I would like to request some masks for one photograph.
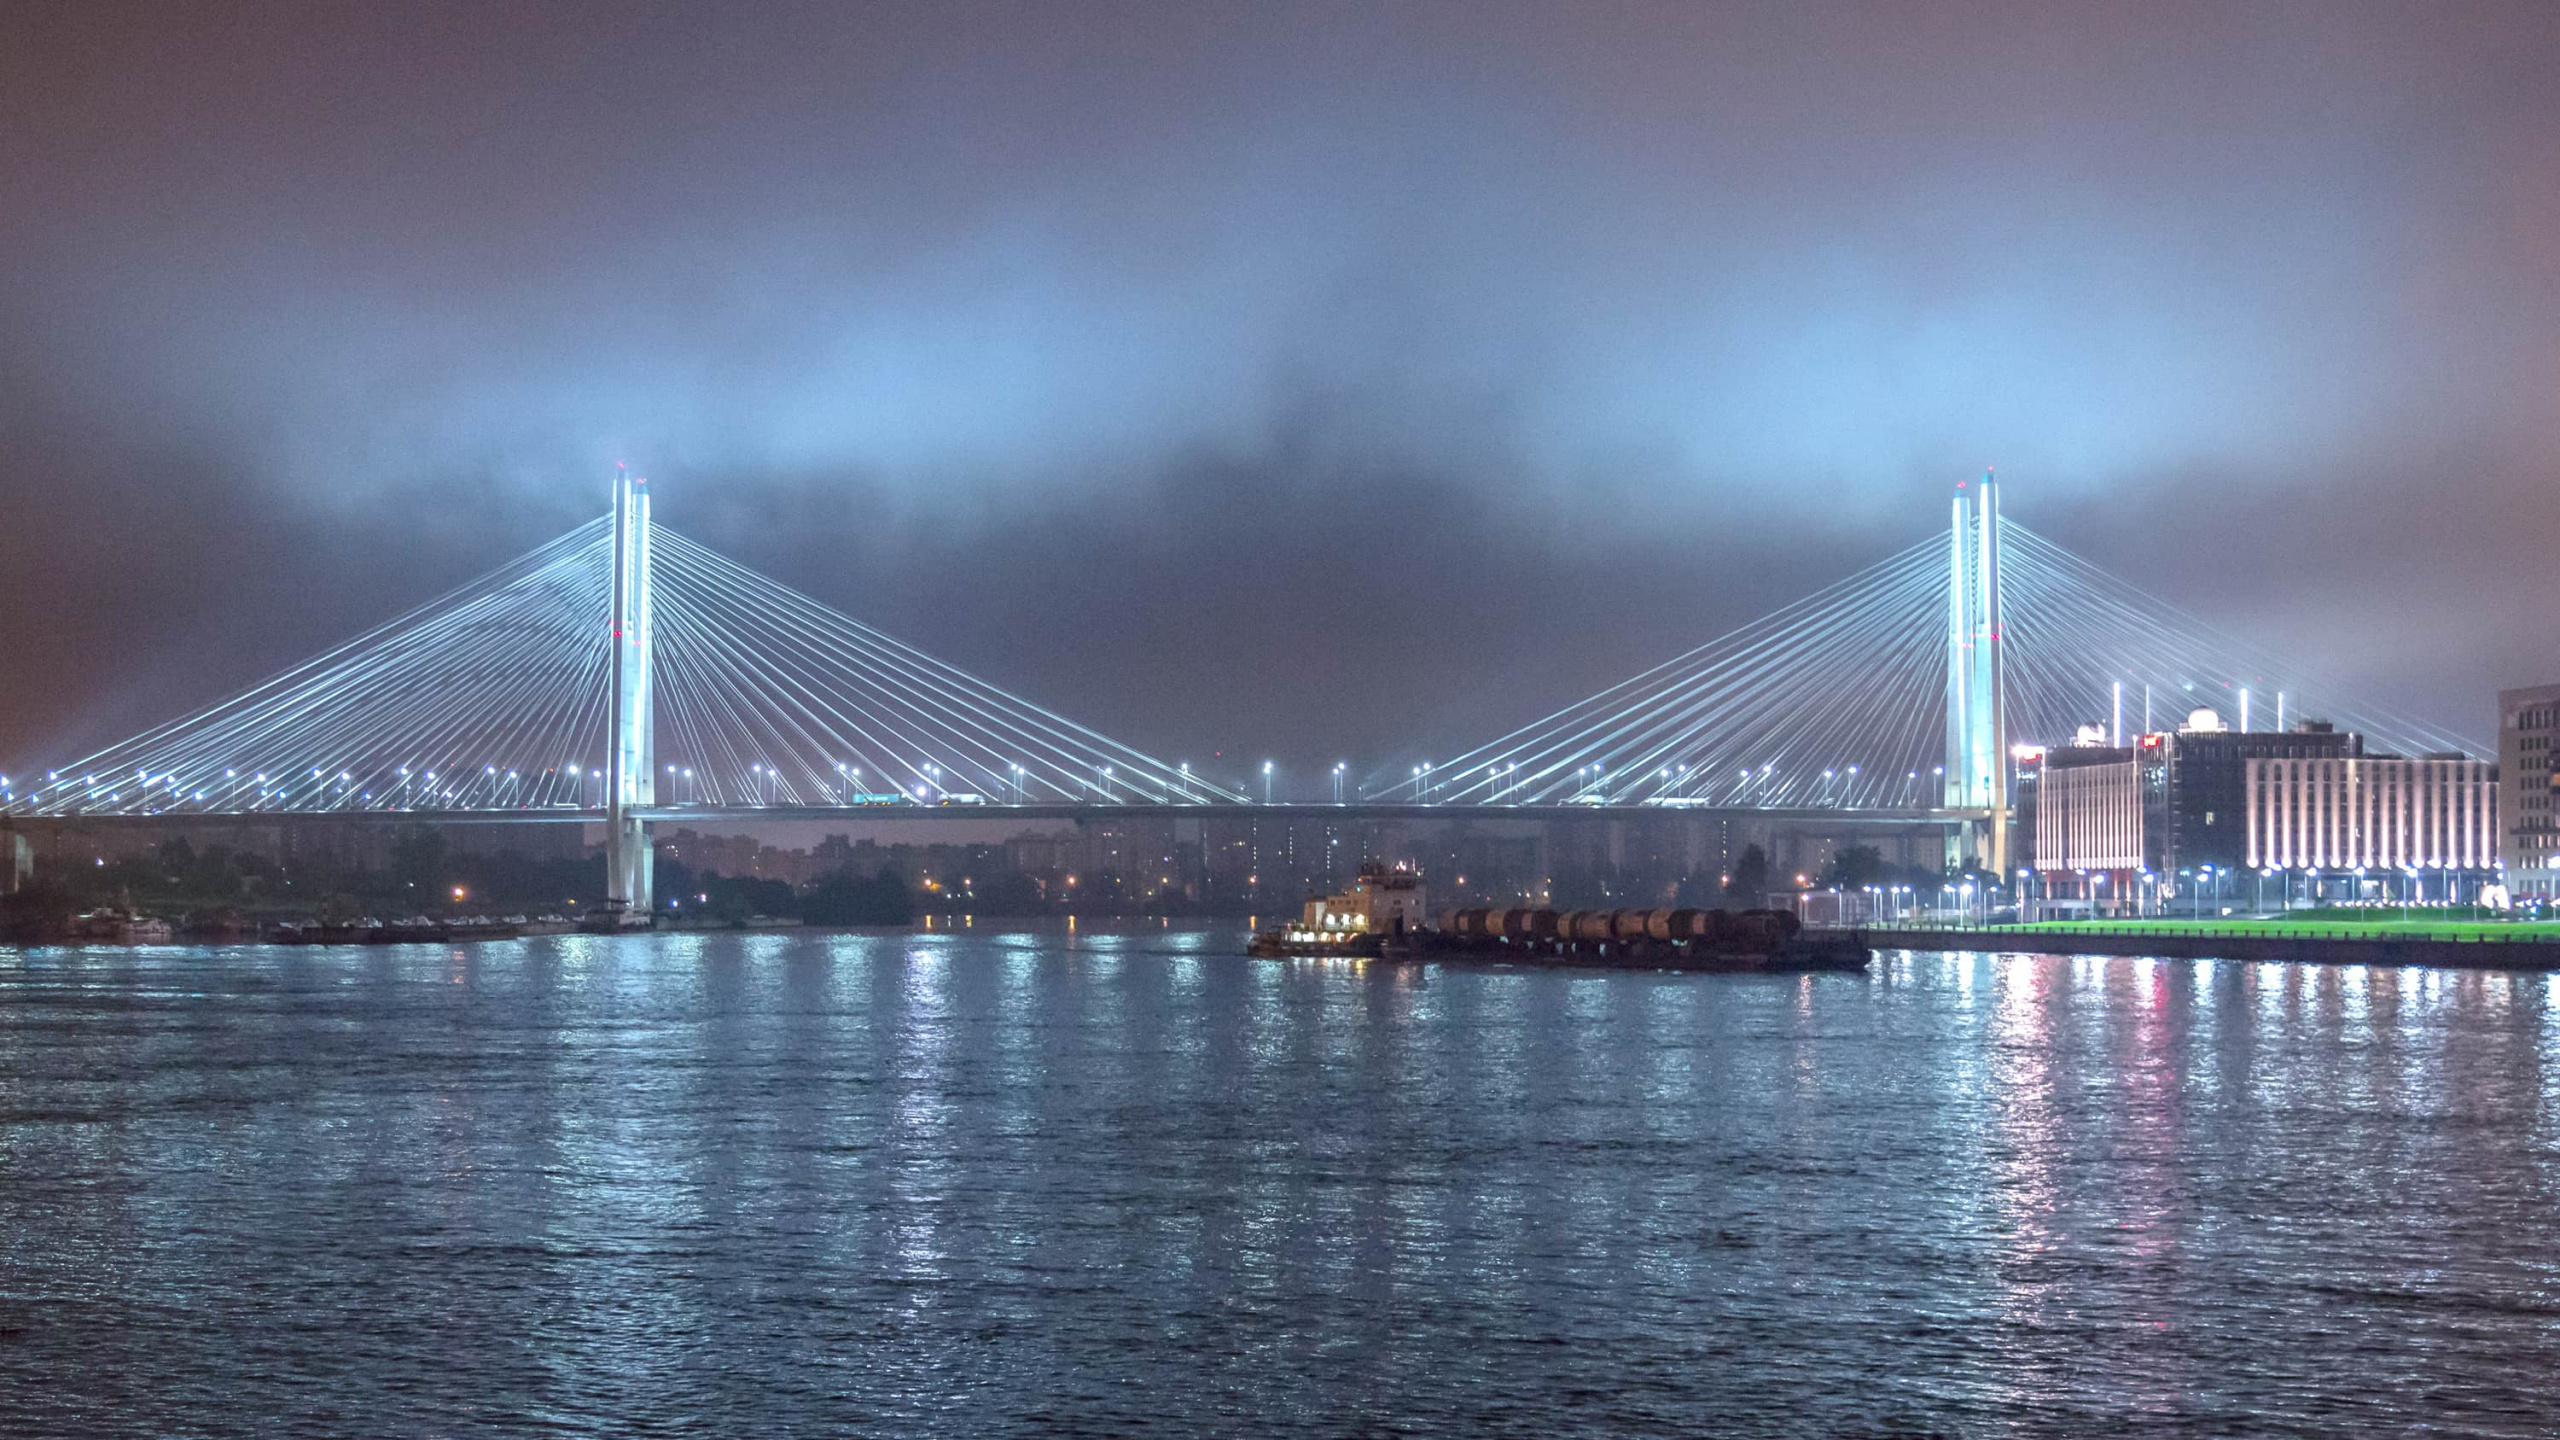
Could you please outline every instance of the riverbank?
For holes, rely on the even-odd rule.
[[[1950,929],[1869,928],[1862,933],[1873,948],[1927,951],[1979,950],[2015,953],[2127,956],[2541,971],[2560,969],[2560,926],[2486,923],[2466,926],[2439,923],[2422,929],[2397,930],[2388,923],[2323,925],[2281,921],[2132,921],[2061,923]]]

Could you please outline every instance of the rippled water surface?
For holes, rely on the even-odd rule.
[[[1884,954],[1870,975],[1776,978],[1427,969],[1242,959],[1240,932],[1004,933],[564,938],[458,948],[0,951],[0,1434],[451,1434],[465,1429],[735,1435],[1276,1434],[2553,1434],[2560,1410],[2560,980],[2538,976],[2194,962]]]

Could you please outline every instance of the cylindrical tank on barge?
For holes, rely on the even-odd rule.
[[[1559,937],[1579,941],[1605,941],[1614,938],[1614,913],[1607,911],[1580,910],[1568,912],[1559,919]]]
[[[1648,934],[1654,939],[1667,941],[1692,939],[1697,935],[1702,912],[1692,908],[1653,911],[1648,927]]]
[[[1555,910],[1540,908],[1525,908],[1507,911],[1504,921],[1504,935],[1526,938],[1551,938],[1558,934],[1559,915]]]

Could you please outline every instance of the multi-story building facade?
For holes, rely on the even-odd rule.
[[[2050,871],[2128,873],[2141,871],[2152,864],[2149,790],[2156,788],[2160,769],[2155,749],[2147,764],[2138,748],[2090,745],[2028,751],[2020,756],[2015,790],[2018,810],[2018,840],[2034,868]]]
[[[2560,820],[2554,804],[2560,796],[2560,739],[2560,684],[2499,692],[2499,739],[2501,787],[2499,857],[2512,892],[2549,897],[2560,893]]]
[[[2282,731],[2237,731],[2201,723],[2211,712],[2200,712],[2188,725],[2171,734],[2140,737],[2140,747],[2157,753],[2162,767],[2160,819],[2164,827],[2158,859],[2163,872],[2196,871],[2209,864],[2221,873],[2249,865],[2250,767],[2261,762],[2340,761],[2362,758],[2362,737],[2336,731],[2324,721],[2305,721]]]
[[[2251,759],[2246,765],[2247,868],[2309,868],[2330,871],[2488,871],[2497,864],[2498,766],[2453,754],[2412,759],[2361,756],[2308,759]]]
[[[2026,867],[2036,872],[2045,899],[2116,913],[2168,901],[2264,898],[2270,874],[2286,877],[2275,893],[2337,898],[2378,893],[2443,898],[2472,891],[2495,872],[2500,837],[2498,765],[2455,753],[2409,758],[2365,753],[2361,738],[2313,720],[2284,731],[2230,731],[2200,713],[2187,729],[2137,736],[2131,746],[2081,745],[2022,751],[2018,758],[2017,827]]]

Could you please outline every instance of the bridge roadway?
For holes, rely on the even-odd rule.
[[[655,825],[690,823],[828,823],[936,821],[1173,820],[1282,822],[1467,820],[1494,821],[1629,820],[1679,817],[1873,827],[1980,822],[1989,818],[1984,809],[1955,807],[1771,807],[1627,804],[1205,803],[1142,803],[794,805],[742,806],[663,805],[634,807],[627,813]],[[0,814],[0,830],[105,826],[160,828],[185,825],[298,824],[604,824],[611,818],[605,810],[560,807],[518,809],[257,811],[171,811],[152,814]]]

